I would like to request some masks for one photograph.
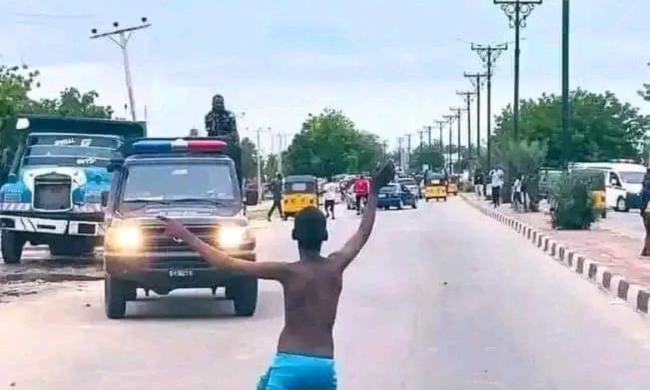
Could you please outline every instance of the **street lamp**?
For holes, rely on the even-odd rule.
[[[520,29],[526,27],[526,21],[537,5],[541,5],[543,0],[493,0],[495,5],[499,5],[509,19],[510,27],[515,29],[515,43],[514,96],[513,112],[514,120],[514,139],[518,138],[519,128],[519,88],[520,66]]]

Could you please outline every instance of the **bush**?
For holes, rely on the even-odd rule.
[[[475,189],[473,184],[469,182],[462,182],[460,186],[460,191],[464,193],[470,193],[474,192]]]
[[[597,215],[589,188],[588,183],[577,177],[566,174],[564,174],[561,179],[557,182],[552,191],[552,207],[551,211],[553,227],[557,229],[575,229],[584,230],[589,229],[591,224],[596,221]]]

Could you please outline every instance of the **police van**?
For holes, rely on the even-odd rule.
[[[240,259],[255,261],[255,239],[250,230],[243,212],[242,198],[236,166],[237,146],[233,147],[221,139],[211,138],[157,139],[149,138],[136,141],[123,150],[122,158],[113,160],[110,169],[115,173],[110,191],[102,195],[102,202],[106,207],[106,237],[104,250],[105,288],[105,307],[108,318],[122,318],[125,314],[127,302],[137,299],[136,289],[143,289],[147,296],[151,290],[160,295],[167,295],[171,290],[189,288],[208,288],[215,294],[218,288],[225,287],[225,298],[233,300],[235,312],[238,316],[252,316],[256,308],[258,287],[257,279],[218,269],[206,262],[183,241],[164,235],[164,225],[157,217],[164,216],[177,219],[204,241]]]

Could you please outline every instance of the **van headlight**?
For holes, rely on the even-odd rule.
[[[127,224],[125,225],[119,225],[109,228],[106,233],[106,243],[108,247],[119,252],[132,252],[137,250],[142,246],[143,240],[143,236],[142,231],[139,226]]]
[[[220,247],[227,248],[235,248],[240,246],[244,241],[246,234],[246,229],[242,227],[234,226],[222,226],[217,233],[217,243]]]

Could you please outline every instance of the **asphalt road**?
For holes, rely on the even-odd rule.
[[[650,322],[547,257],[501,225],[470,208],[457,198],[445,203],[421,203],[418,210],[380,212],[373,236],[357,262],[347,272],[335,333],[341,389],[647,389],[650,385]],[[0,304],[0,342],[3,358],[0,367],[0,388],[45,389],[253,389],[260,374],[266,370],[282,325],[282,292],[274,282],[263,282],[258,313],[253,319],[233,319],[230,302],[213,300],[206,292],[187,292],[164,298],[154,298],[128,307],[128,320],[110,321],[103,316],[101,282],[77,282]],[[262,259],[294,259],[297,251],[289,239],[291,224],[278,221],[258,234]],[[330,225],[331,239],[326,248],[334,249],[355,229],[358,218],[339,207],[340,217]]]

